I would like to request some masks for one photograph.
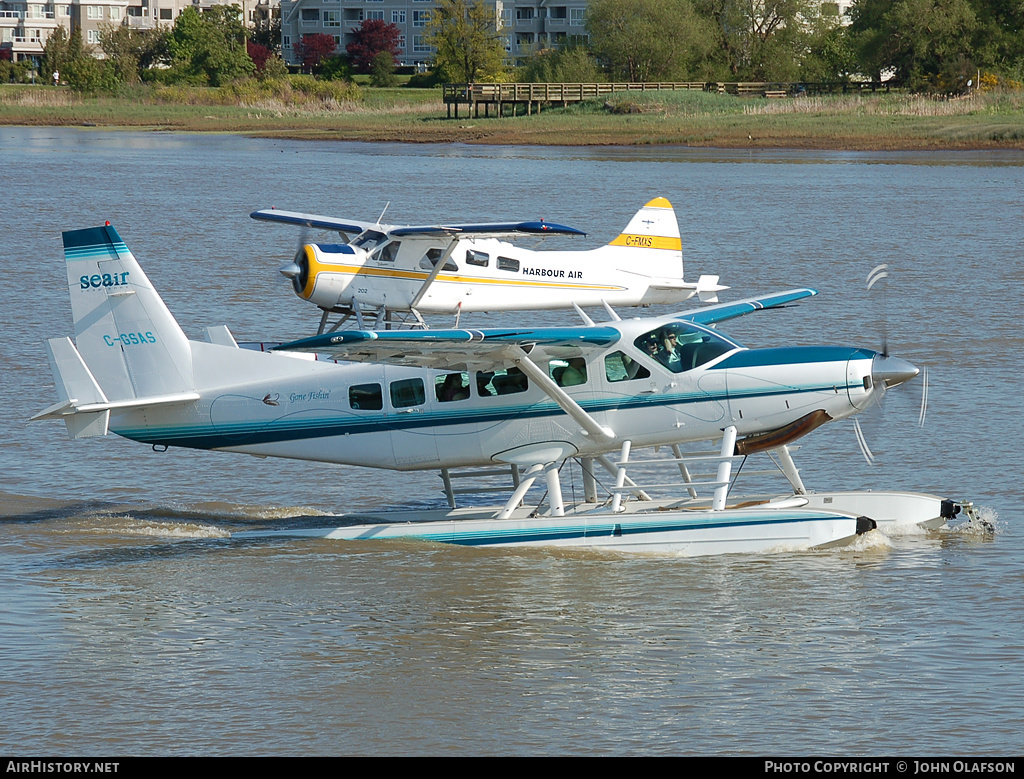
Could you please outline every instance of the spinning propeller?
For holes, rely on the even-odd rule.
[[[309,263],[305,249],[311,224],[306,222],[301,225],[298,240],[298,247],[291,262],[280,268],[279,272],[284,276],[289,279],[296,293],[301,295],[308,281]]]
[[[928,391],[928,368],[918,368],[907,361],[897,357],[890,356],[888,345],[887,306],[883,304],[880,322],[882,341],[882,350],[873,358],[871,375],[873,391],[872,403],[877,409],[871,413],[877,414],[881,407],[882,399],[888,391],[920,375],[922,380],[917,385],[920,389],[920,407],[918,421],[919,428],[924,426],[927,413]],[[866,435],[859,419],[854,418],[855,434],[860,448],[868,464],[875,464],[876,458],[868,444]],[[881,264],[871,270],[867,277],[867,290],[871,291],[878,283],[889,277],[889,265]]]

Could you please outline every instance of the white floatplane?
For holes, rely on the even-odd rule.
[[[347,243],[305,243],[281,272],[291,280],[295,294],[322,309],[320,333],[352,321],[361,329],[368,318],[378,327],[391,324],[401,314],[412,314],[412,323],[423,325],[422,314],[455,314],[484,311],[565,308],[572,306],[642,306],[682,302],[696,295],[704,303],[718,302],[719,276],[701,275],[696,283],[684,281],[680,232],[673,208],[667,199],[658,197],[639,210],[621,234],[607,245],[584,251],[533,250],[513,244],[507,239],[559,235],[586,235],[578,229],[543,221],[478,224],[397,226],[270,209],[252,212],[255,219],[337,231]],[[338,312],[343,318],[328,328],[328,316]]]
[[[783,306],[817,293],[798,289],[676,315],[621,321],[608,306],[610,322],[573,327],[431,330],[338,331],[284,344],[268,352],[239,348],[225,327],[208,329],[206,341],[189,340],[112,226],[63,233],[76,339],[54,338],[46,343],[59,401],[33,419],[62,419],[73,438],[113,433],[163,449],[177,446],[400,470],[441,469],[453,507],[452,469],[506,466],[518,485],[505,503],[492,509],[455,509],[434,522],[382,523],[380,515],[352,527],[321,529],[316,534],[342,538],[414,537],[472,545],[550,544],[700,554],[842,544],[878,522],[941,523],[959,507],[938,497],[905,493],[807,494],[789,454],[788,443],[824,423],[853,415],[875,401],[885,388],[910,380],[918,371],[906,361],[860,348],[836,346],[747,349],[710,326],[756,310]],[[707,440],[720,441],[718,452],[693,458],[677,455],[680,497],[656,501],[627,475],[631,449]],[[794,493],[754,505],[730,505],[727,496],[734,462],[761,449],[775,453]],[[566,504],[558,469],[572,458],[583,470],[584,500]],[[537,478],[548,487],[547,508],[523,509],[524,496]],[[615,474],[615,484],[606,497],[598,496],[595,463]],[[716,476],[701,485],[689,476],[689,466],[711,460]],[[697,487],[714,491],[707,502],[698,501]]]

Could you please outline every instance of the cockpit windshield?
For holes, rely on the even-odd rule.
[[[384,233],[370,229],[368,229],[355,238],[350,245],[363,249],[369,253],[388,238]]]
[[[657,361],[674,373],[679,373],[694,369],[737,347],[738,345],[714,333],[682,323],[671,323],[647,332],[635,339],[634,344],[642,353]]]

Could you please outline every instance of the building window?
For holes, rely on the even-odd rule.
[[[323,13],[323,22],[325,27],[341,27],[341,10],[325,10]]]
[[[108,9],[108,15],[110,20],[115,21],[121,19],[121,8],[114,6],[110,6]]]
[[[584,22],[584,15],[585,9],[581,8],[569,8],[570,20],[570,26],[583,26]]]
[[[291,49],[290,36],[286,35],[282,35],[282,49]]]
[[[304,25],[306,24],[318,22],[320,18],[320,10],[316,8],[303,8],[301,11],[301,20]]]
[[[366,10],[365,13],[365,20],[375,20],[384,21],[384,10]]]
[[[96,6],[87,6],[87,18],[91,20],[102,19],[102,7]]]
[[[97,45],[100,43],[99,32],[98,30],[87,30],[87,43],[91,45]]]
[[[173,19],[173,9],[169,8],[159,8],[159,19],[163,21],[168,21]]]
[[[516,17],[517,21],[529,21],[534,19],[534,9],[531,7],[525,7],[523,8],[516,8]]]
[[[391,17],[391,22],[394,24],[406,24],[406,12],[403,8],[398,10],[392,10]]]
[[[424,10],[414,10],[412,13],[412,21],[413,27],[425,27],[430,17],[430,11]]]
[[[426,44],[424,35],[415,35],[413,38],[413,53],[431,53],[431,47]]]

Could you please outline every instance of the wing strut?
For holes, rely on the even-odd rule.
[[[451,256],[458,242],[458,236],[452,236],[450,243],[441,257],[436,263],[409,305],[409,308],[416,309],[426,292]]]
[[[515,344],[511,350],[514,364],[518,367],[566,412],[573,419],[579,423],[586,433],[598,440],[614,440],[616,434],[609,428],[601,425],[580,406],[539,367],[528,356],[521,346]]]

